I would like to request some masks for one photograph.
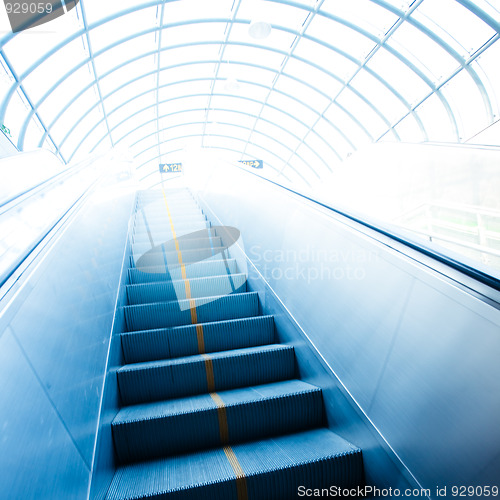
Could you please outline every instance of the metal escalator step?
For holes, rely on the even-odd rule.
[[[129,405],[222,390],[266,383],[293,378],[295,369],[294,347],[275,344],[185,357],[123,366],[117,372],[119,389],[123,405]]]
[[[210,277],[196,278],[187,280],[178,280],[155,283],[132,285],[127,285],[126,290],[129,305],[175,300],[184,300],[188,298],[196,298],[246,292],[246,274],[241,274],[214,276]]]
[[[179,327],[124,333],[121,336],[122,347],[126,363],[136,363],[162,359],[167,359],[200,354],[200,327],[195,325],[189,325]],[[274,316],[257,316],[255,317],[206,323],[201,324],[202,348],[206,353],[222,351],[274,343]]]
[[[236,259],[227,259],[227,268],[224,260],[218,260],[202,261],[190,264],[185,267],[186,278],[189,279],[227,274],[234,274],[237,272]],[[141,269],[133,268],[128,269],[130,284],[136,284],[156,282],[182,279],[182,271],[180,267],[174,269],[170,269],[168,275],[166,272],[164,262],[161,266],[141,267]]]
[[[327,429],[317,429],[308,431],[194,453],[187,454],[118,467],[106,500],[158,499],[179,500],[232,500],[245,497],[249,500],[290,500],[299,497],[299,487],[319,489],[333,487],[342,488],[355,488],[363,483],[363,470],[361,450]]]
[[[198,323],[202,323],[255,316],[259,314],[258,296],[256,292],[248,292],[239,294],[233,294],[217,297],[208,297],[171,302],[164,302],[131,306],[124,306],[127,331],[135,331],[178,326]],[[194,305],[195,309],[190,307]]]
[[[217,393],[217,404],[211,395],[207,394],[186,398],[132,406],[123,408],[114,419],[112,425],[115,448],[121,463],[128,463],[234,443],[258,439],[318,427],[323,423],[323,410],[321,390],[317,387],[298,380],[291,380],[282,382],[225,391]]]

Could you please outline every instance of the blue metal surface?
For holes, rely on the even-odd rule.
[[[500,478],[497,466],[500,429],[495,423],[500,417],[500,391],[497,382],[500,377],[500,307],[430,268],[415,255],[391,245],[367,229],[245,173],[220,169],[213,176],[199,199],[219,217],[212,223],[235,225],[245,236],[245,249],[250,259],[248,283],[251,290],[258,291],[264,312],[274,314],[283,302],[289,313],[275,316],[278,337],[293,344],[297,352],[300,374],[322,387],[331,425],[338,433],[351,439],[360,430],[358,444],[363,447],[367,479],[382,484],[419,484],[434,491],[437,486],[499,484]],[[341,400],[340,393],[351,400],[351,410],[345,403],[335,410],[332,402]],[[336,383],[328,382],[325,372],[338,376]],[[322,360],[323,368],[315,367],[314,358]],[[350,414],[359,415],[359,420],[345,418]],[[307,344],[311,346],[315,355],[308,354]],[[241,256],[233,252],[239,266]],[[259,192],[259,199],[248,194]]]
[[[106,204],[92,196],[41,260],[38,266],[0,319],[2,356],[8,356],[0,365],[8,371],[2,374],[2,402],[0,406],[0,428],[9,429],[0,443],[0,498],[50,499],[57,498],[87,498],[94,461],[95,443],[102,397],[102,391],[118,285],[132,199],[124,196]]]
[[[344,488],[354,488],[362,482],[361,455],[359,450],[329,431],[322,429],[264,440],[257,443],[246,443],[234,445],[232,449],[243,470],[250,500],[289,500],[297,495],[298,487],[302,485],[308,488],[329,488],[332,484]],[[120,469],[114,480],[110,491],[109,500],[157,498],[172,498],[220,500],[238,499],[234,472],[223,450],[219,448],[213,450],[126,466]],[[136,481],[138,476],[153,478],[148,482]]]

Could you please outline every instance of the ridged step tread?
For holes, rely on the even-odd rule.
[[[174,300],[184,300],[188,298],[196,298],[246,292],[246,275],[241,273],[240,274],[215,276],[210,277],[196,278],[187,280],[179,280],[133,285],[126,285],[128,304],[133,305]],[[190,296],[186,296],[189,292]]]
[[[117,376],[122,405],[126,406],[135,404],[162,400],[253,385],[257,385],[294,378],[295,362],[293,347],[279,344],[268,345],[178,358],[123,366],[117,370]],[[212,381],[208,382],[209,377]]]
[[[176,301],[137,305],[124,307],[127,331],[133,331],[146,330],[217,321],[257,316],[259,312],[258,294],[254,292],[226,295],[225,296],[209,297]],[[193,311],[190,307],[193,303],[195,306],[196,318],[194,318]]]
[[[222,240],[220,236],[209,237],[207,231],[207,236],[200,238],[190,238],[184,237],[179,240],[177,237],[179,248],[181,251],[187,249],[194,249],[207,246],[223,246]],[[177,248],[174,241],[166,239],[162,241],[156,234],[151,234],[156,245],[162,243],[166,245],[166,251]],[[146,244],[150,245],[149,235],[146,232],[144,235],[140,235],[139,239],[134,238],[133,244]]]
[[[215,400],[211,395],[207,394],[185,398],[122,408],[112,423],[113,437],[118,457],[121,463],[126,463],[182,453],[304,430],[321,426],[323,422],[322,389],[298,380],[287,381],[218,392]],[[221,410],[223,414],[221,423]]]
[[[218,256],[221,252],[225,250],[225,247],[215,246],[209,246],[200,248],[183,250],[179,252],[170,249],[171,245],[167,243],[167,247],[166,252],[164,247],[160,244],[152,248],[146,244],[132,244],[132,252],[134,256],[144,256],[142,261],[144,266],[158,265],[161,260],[166,260],[168,265],[172,264],[175,265],[184,263],[185,265]],[[221,258],[219,256],[217,260]]]
[[[233,274],[237,273],[236,259],[228,259],[225,261],[220,259],[218,260],[202,261],[190,264],[185,266],[186,279],[190,279],[228,274]],[[129,276],[129,282],[132,284],[138,284],[182,279],[182,271],[180,267],[169,269],[169,274],[166,273],[165,264],[163,263],[159,266],[155,266],[136,268],[129,268],[128,272]]]
[[[197,325],[190,325],[171,328],[148,330],[121,334],[121,342],[125,361],[127,364],[182,357],[199,354],[201,348],[206,353],[230,350],[274,343],[274,317],[266,315],[247,318],[206,323],[201,324],[203,337],[201,342]]]
[[[118,468],[109,490],[107,500],[167,499],[172,500],[231,500],[242,498],[250,500],[290,500],[298,497],[298,486],[317,489],[328,488],[333,485],[343,488],[353,488],[363,484],[363,471],[361,450],[330,431],[323,429],[308,431],[247,443],[237,444],[227,448],[219,448],[124,466]],[[245,492],[238,494],[236,472],[240,466],[245,479],[238,479],[239,489]]]

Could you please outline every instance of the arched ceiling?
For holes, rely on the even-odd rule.
[[[253,158],[264,159],[267,175],[290,182],[311,184],[329,173],[333,167],[356,150],[376,141],[437,141],[464,142],[500,118],[500,2],[496,0],[161,0],[81,0],[74,10],[46,24],[14,35],[6,29],[0,41],[0,123],[5,125],[20,150],[47,147],[67,162],[114,147],[131,150],[141,179],[151,183],[160,163],[177,161],[188,148],[212,148],[236,160]],[[250,22],[262,20],[272,25],[268,38],[253,38],[249,32]]]

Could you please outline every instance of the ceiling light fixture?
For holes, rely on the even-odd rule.
[[[271,31],[271,24],[266,21],[262,20],[252,20],[249,27],[248,32],[251,37],[255,39],[265,39],[270,35]]]

